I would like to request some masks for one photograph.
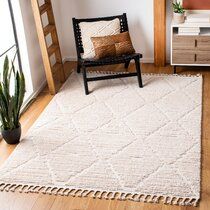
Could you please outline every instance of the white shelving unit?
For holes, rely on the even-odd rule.
[[[171,65],[174,66],[174,73],[176,73],[176,67],[179,66],[210,66],[210,23],[189,23],[177,24],[173,22],[171,24]],[[199,35],[179,35],[178,32],[179,28],[196,28],[194,27],[199,27],[201,31]]]

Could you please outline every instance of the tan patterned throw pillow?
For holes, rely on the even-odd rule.
[[[106,36],[102,37],[92,37],[91,40],[92,40],[95,51],[95,58],[98,59],[104,58],[107,57],[117,56],[135,53],[135,51],[133,47],[129,33],[130,32],[125,32],[117,35]]]
[[[91,41],[91,37],[95,37],[112,35],[119,34],[120,32],[120,21],[117,17],[116,19],[109,21],[105,21],[87,22],[81,22],[79,25],[81,32],[82,41],[84,52],[84,53],[82,56],[82,58],[86,59],[90,59],[95,57],[95,53],[93,44]]]

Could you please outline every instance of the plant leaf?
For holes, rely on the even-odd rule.
[[[14,92],[15,104],[14,111],[16,115],[14,120],[14,124],[17,125],[18,125],[19,122],[16,121],[19,121],[18,108],[19,104],[20,88],[20,78],[19,73],[17,70],[15,77],[15,94]]]
[[[3,68],[2,83],[0,80],[0,119],[2,123],[2,128],[6,130],[10,130],[18,127],[19,125],[20,110],[23,103],[24,98],[25,94],[25,80],[24,75],[22,71],[16,71],[15,68],[13,61],[12,62],[12,66],[10,70],[9,69],[9,61],[7,56],[6,56]],[[10,84],[11,78],[14,78],[14,94],[15,95],[11,96],[10,89]],[[14,77],[12,75],[13,73]]]
[[[25,89],[25,78],[23,72],[20,72],[19,77],[20,75],[20,85],[19,94],[18,109],[18,115],[20,115],[20,112],[23,102],[26,90]]]

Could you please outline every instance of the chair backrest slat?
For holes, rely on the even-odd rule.
[[[82,41],[81,33],[79,25],[79,23],[84,22],[89,22],[104,21],[115,20],[113,19],[119,18],[120,22],[121,29],[121,33],[129,30],[128,27],[127,18],[126,13],[123,13],[123,15],[114,16],[104,17],[96,18],[78,19],[74,18],[72,19],[73,23],[73,25],[74,33],[76,46],[78,59],[79,58],[81,58],[81,53],[85,53],[84,52]]]

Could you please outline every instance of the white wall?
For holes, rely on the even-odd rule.
[[[32,11],[31,2],[32,1],[26,0],[19,0],[20,4],[21,11],[23,19],[23,23],[25,32],[25,36],[27,45],[28,56],[32,81],[33,91],[33,93],[37,92],[43,85],[43,84],[46,80],[43,63],[40,49],[36,30],[35,23]],[[22,57],[22,60],[28,58],[26,57]],[[31,78],[27,78],[25,79],[29,79]]]
[[[144,56],[144,62],[154,62],[154,32],[153,27],[154,23],[153,18],[153,0],[103,0],[105,1],[99,0],[60,0],[60,12],[56,11],[56,19],[59,26],[59,34],[62,54],[64,58],[70,59],[75,59],[76,57],[75,44],[73,34],[72,23],[71,21],[72,17],[82,18],[91,17],[107,16],[114,15],[118,15],[126,12],[128,17],[130,31],[134,46],[137,52],[141,52]]]

